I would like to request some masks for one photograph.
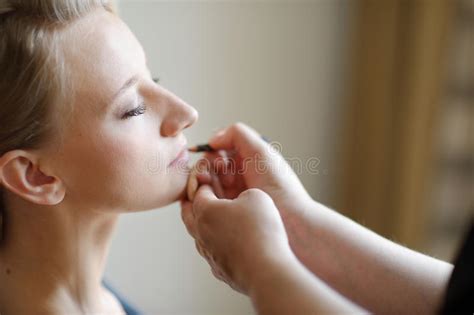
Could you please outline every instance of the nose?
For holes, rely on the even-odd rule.
[[[167,102],[167,110],[163,119],[160,132],[163,137],[172,137],[176,136],[185,129],[193,125],[198,119],[198,111],[178,97],[171,93],[170,92]]]

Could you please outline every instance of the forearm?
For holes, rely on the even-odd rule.
[[[312,272],[342,294],[370,311],[377,313],[435,313],[452,270],[452,265],[410,250],[383,238],[358,224],[315,202],[302,215],[283,215],[285,224],[292,249],[301,262]]]
[[[253,284],[249,291],[249,295],[255,308],[260,315],[326,314],[359,314],[367,312],[348,300],[332,289],[310,272],[291,254],[292,257],[278,257],[254,278]]]

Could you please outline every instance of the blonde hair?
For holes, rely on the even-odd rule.
[[[20,149],[31,149],[38,148],[51,138],[59,120],[55,119],[51,109],[57,105],[66,103],[66,93],[70,87],[68,74],[65,68],[64,56],[60,41],[61,30],[69,24],[100,7],[113,12],[112,4],[107,0],[0,0],[0,157],[11,150]],[[2,219],[5,212],[3,198],[4,192],[0,184],[0,240],[3,234]]]

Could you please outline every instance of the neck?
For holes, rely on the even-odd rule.
[[[13,198],[8,206],[9,210],[4,213],[4,237],[0,246],[0,313],[10,314],[21,313],[51,313],[94,313],[104,307],[103,302],[104,291],[101,284],[103,272],[112,235],[118,219],[118,211],[91,211],[91,209],[72,208],[63,203],[54,207],[33,205],[18,198]]]

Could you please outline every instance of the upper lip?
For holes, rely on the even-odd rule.
[[[175,158],[168,164],[172,164],[175,161],[182,155],[185,150],[187,150],[186,144],[184,145],[183,145],[176,155],[175,154]]]

